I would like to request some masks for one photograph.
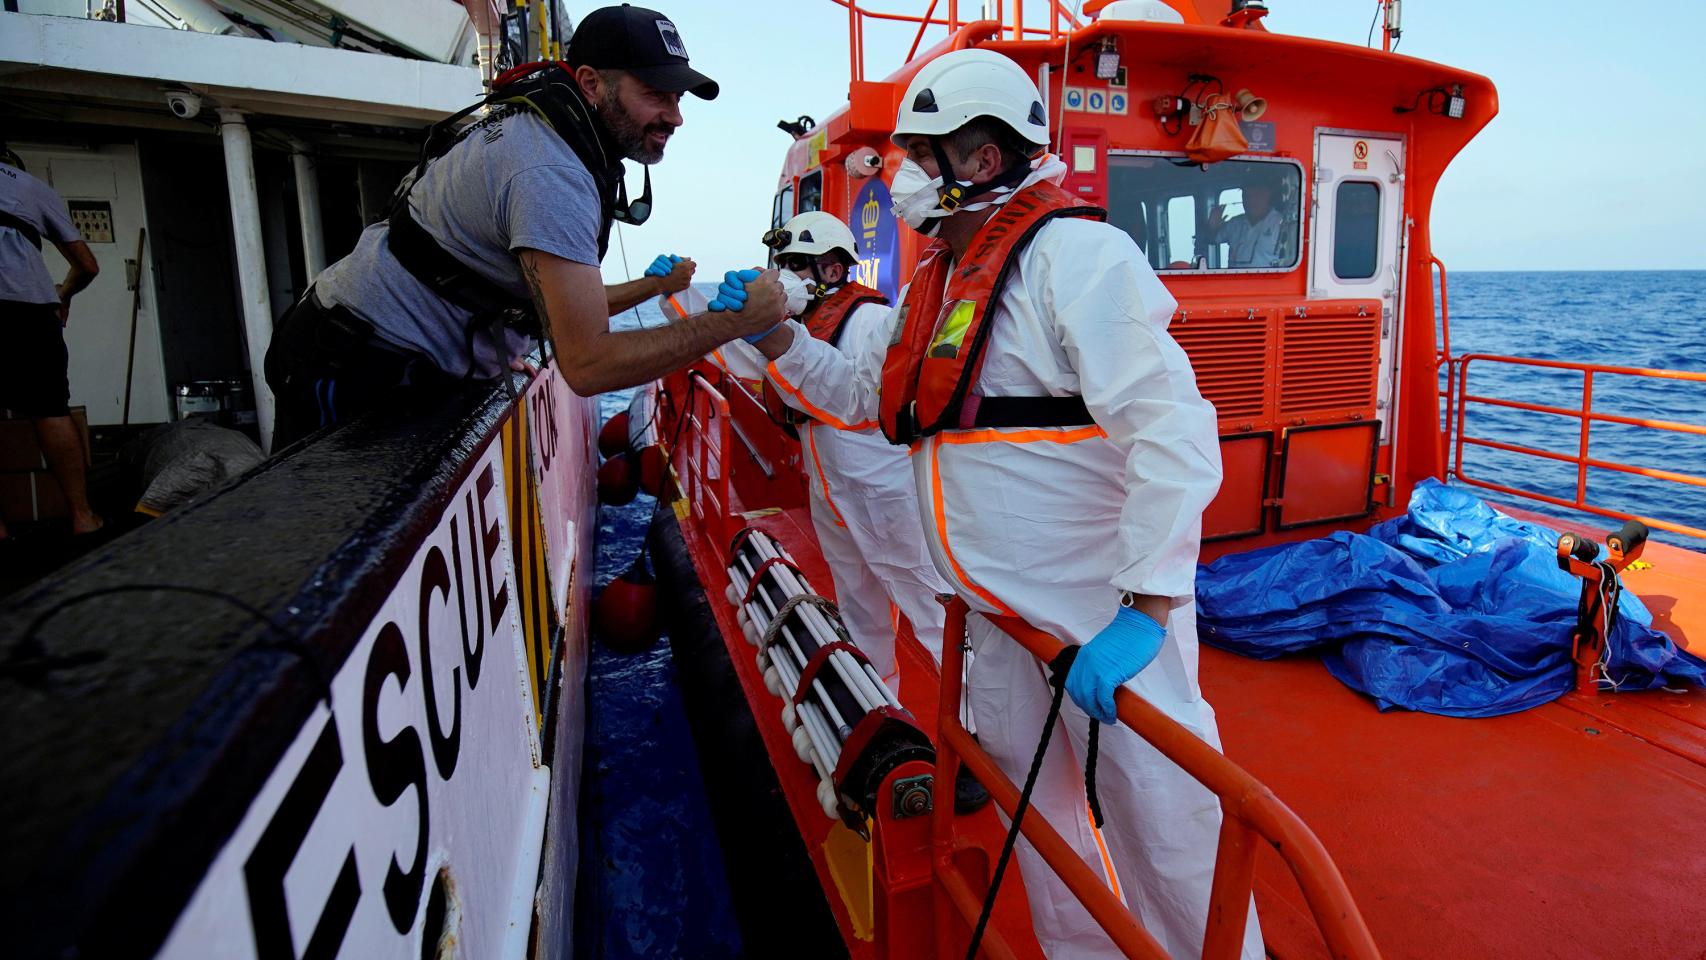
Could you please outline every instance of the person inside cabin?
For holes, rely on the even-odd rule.
[[[659,292],[653,276],[606,291],[599,269],[614,222],[639,224],[652,212],[648,169],[643,195],[630,201],[624,181],[624,158],[647,166],[661,161],[670,138],[683,123],[682,95],[713,99],[719,85],[691,67],[681,35],[663,13],[626,5],[594,10],[583,18],[561,61],[528,65],[499,77],[490,96],[434,128],[416,173],[402,186],[389,218],[365,229],[352,253],[326,268],[276,326],[265,362],[266,378],[278,401],[273,447],[281,448],[326,425],[347,421],[404,386],[433,391],[464,380],[496,378],[540,339],[549,338],[559,372],[574,391],[585,396],[648,381],[686,365],[728,340],[768,329],[782,318],[783,294],[773,272],[749,278],[744,309],[692,317],[691,322],[612,332],[609,315]],[[458,120],[482,106],[491,107],[483,118],[457,131]],[[674,281],[686,286],[691,265]]]
[[[1225,204],[1216,204],[1210,212],[1207,222],[1207,240],[1228,245],[1227,267],[1255,269],[1287,266],[1289,258],[1284,248],[1284,219],[1276,202],[1279,198],[1280,186],[1276,175],[1258,167],[1241,186],[1243,213],[1227,219]]]
[[[31,420],[44,458],[70,509],[72,534],[90,534],[104,526],[88,500],[83,442],[69,409],[68,352],[64,336],[73,297],[88,286],[99,273],[99,265],[71,219],[67,203],[48,184],[28,173],[18,156],[0,142],[0,331],[4,331],[5,347],[0,349],[0,406],[12,416]],[[55,284],[40,249],[45,238],[70,264],[64,279]],[[0,517],[0,541],[10,536]]]
[[[1124,686],[1217,748],[1215,714],[1198,687],[1194,589],[1202,516],[1222,480],[1215,412],[1197,388],[1189,360],[1166,330],[1176,304],[1130,236],[1057,186],[1067,167],[1045,149],[1051,138],[1045,104],[1027,70],[1000,54],[975,48],[949,52],[922,67],[901,98],[893,142],[906,153],[890,187],[896,216],[932,240],[915,269],[888,337],[874,338],[856,358],[790,323],[757,342],[789,401],[849,423],[876,419],[889,441],[910,447],[923,531],[938,571],[970,607],[969,709],[983,747],[1015,784],[1025,782],[1053,698],[1047,669],[987,617],[1014,617],[1078,647],[1063,684],[1069,698],[1060,715],[1066,746],[1047,753],[1031,801],[1172,957],[1201,955],[1221,817],[1217,797],[1117,720],[1114,693]],[[1099,958],[1122,955],[1027,840],[1019,841],[1018,856],[1038,940],[1048,957]],[[1084,775],[1091,742],[1099,744],[1096,780],[1104,823],[1090,817]],[[1240,952],[1248,960],[1264,956],[1259,926],[1251,910]]]
[[[924,543],[910,465],[904,449],[888,443],[873,420],[847,421],[811,404],[786,379],[766,374],[767,359],[748,343],[734,342],[717,351],[711,360],[745,382],[760,382],[764,406],[778,426],[797,432],[807,473],[811,521],[834,585],[837,605],[853,641],[897,695],[901,692],[893,608],[905,615],[920,643],[940,662],[945,610],[935,597],[950,592],[950,586],[938,575]],[[788,297],[789,325],[801,335],[814,337],[852,358],[879,348],[888,338],[892,309],[885,295],[851,279],[858,252],[852,231],[831,213],[814,211],[800,214],[764,235]],[[964,767],[956,784],[956,810],[966,814],[986,804],[990,795]],[[738,290],[720,290],[717,303]]]

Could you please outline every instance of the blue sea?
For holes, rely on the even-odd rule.
[[[742,953],[694,755],[665,636],[651,652],[624,656],[594,642],[589,669],[587,743],[581,815],[583,854],[577,909],[577,954],[609,960],[649,957],[734,958]],[[1652,368],[1706,371],[1706,272],[1454,273],[1449,277],[1453,351]],[[1589,470],[1588,502],[1706,528],[1706,490],[1600,469]],[[1590,456],[1706,477],[1706,437],[1595,423],[1590,436]],[[1706,384],[1606,376],[1594,384],[1595,410],[1628,416],[1706,424]],[[1469,384],[1476,394],[1567,408],[1580,408],[1581,374],[1476,361],[1470,365]],[[1578,419],[1477,405],[1467,415],[1467,434],[1574,455],[1581,441]],[[1463,469],[1468,476],[1574,499],[1575,466],[1484,448],[1467,447]],[[600,510],[597,583],[602,586],[628,568],[639,554],[655,502],[642,493],[633,504]],[[616,319],[621,329],[664,322],[649,303]],[[626,409],[632,390],[602,396],[601,417]],[[1616,522],[1577,514],[1582,529],[1610,529]],[[1654,533],[1659,538],[1701,549],[1706,544],[1684,537]],[[1560,511],[1527,501],[1509,501],[1555,515]],[[1505,499],[1477,489],[1495,504]]]
[[[1449,276],[1452,350],[1457,357],[1477,353],[1632,367],[1706,372],[1706,271],[1646,272],[1520,272],[1454,273]],[[1608,469],[1588,469],[1587,503],[1706,529],[1706,488],[1641,477]],[[1599,374],[1594,377],[1593,409],[1601,413],[1706,425],[1706,383]],[[1611,423],[1591,425],[1589,457],[1706,478],[1706,437]],[[1580,372],[1473,361],[1467,367],[1470,394],[1575,409],[1582,405],[1583,378]],[[1581,422],[1575,418],[1469,403],[1466,413],[1465,434],[1575,456],[1581,441]],[[1574,500],[1577,480],[1576,465],[1466,444],[1461,472],[1466,476]],[[1619,521],[1560,512],[1557,508],[1476,490],[1491,502],[1523,505],[1597,529],[1614,529]],[[1655,532],[1655,539],[1706,549],[1699,539]]]

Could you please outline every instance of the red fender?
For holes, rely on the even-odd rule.
[[[662,449],[658,444],[651,444],[639,450],[636,456],[638,463],[638,481],[640,489],[649,495],[655,497],[661,496],[667,473],[667,461]]]
[[[608,458],[627,452],[630,448],[629,441],[630,418],[628,412],[622,411],[610,417],[599,431],[597,444],[601,455]]]
[[[594,604],[593,631],[605,646],[617,652],[631,654],[643,652],[653,646],[660,635],[656,611],[657,591],[654,580],[642,555],[629,570],[603,588]]]
[[[625,505],[635,500],[639,487],[639,474],[629,454],[621,453],[604,462],[597,471],[597,490],[599,503],[615,506]]]

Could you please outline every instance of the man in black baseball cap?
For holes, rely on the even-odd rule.
[[[366,228],[352,253],[325,269],[275,328],[265,367],[277,401],[276,445],[283,446],[322,427],[343,422],[401,391],[437,390],[459,381],[493,379],[541,339],[551,340],[556,367],[571,388],[586,396],[655,379],[702,357],[731,339],[767,330],[782,319],[784,300],[773,271],[750,282],[742,311],[708,313],[662,327],[613,332],[608,317],[640,302],[687,286],[694,264],[669,257],[662,272],[607,289],[599,271],[615,223],[639,225],[652,213],[649,169],[642,197],[629,201],[624,180],[624,159],[656,164],[675,129],[682,125],[681,98],[686,91],[710,100],[718,85],[690,67],[682,39],[671,20],[653,11],[623,5],[592,11],[573,35],[564,60],[520,65],[495,79],[487,98],[434,126],[414,176],[400,191],[386,220]],[[459,125],[481,107],[487,112],[471,124]]]
[[[661,90],[677,93],[690,92],[703,99],[714,100],[720,91],[717,83],[690,67],[685,46],[675,25],[661,12],[625,5],[597,9],[583,19],[571,38],[564,60],[572,67],[587,66],[597,69],[617,69],[626,71],[648,85]]]
[[[688,92],[708,101],[718,96],[718,84],[690,67],[686,49],[675,24],[660,12],[625,5],[594,10],[580,22],[571,39],[563,61],[574,73],[575,81],[626,156],[648,166],[661,160],[668,139],[683,122],[679,109],[680,96]]]

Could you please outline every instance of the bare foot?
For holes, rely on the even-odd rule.
[[[72,531],[74,535],[81,535],[93,533],[101,529],[104,525],[103,519],[98,515],[92,512],[80,515],[74,515],[72,521]]]

